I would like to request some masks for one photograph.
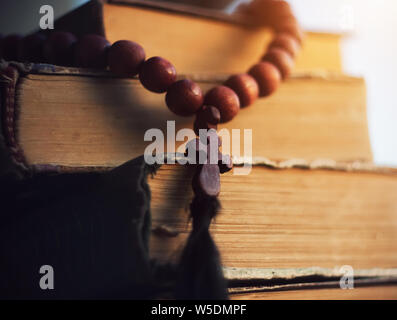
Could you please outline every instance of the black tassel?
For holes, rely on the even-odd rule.
[[[178,299],[186,299],[190,300],[203,299],[209,299],[211,300],[228,298],[226,281],[223,276],[219,252],[209,232],[210,223],[220,209],[220,204],[218,198],[205,195],[196,195],[191,203],[190,208],[193,225],[193,229],[187,241],[186,247],[182,253],[178,271],[178,277],[175,296]]]

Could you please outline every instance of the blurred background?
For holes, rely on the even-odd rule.
[[[343,32],[347,33],[342,42],[342,48],[343,68],[346,73],[364,77],[367,84],[368,118],[371,142],[375,160],[378,164],[397,166],[397,93],[395,79],[397,71],[397,43],[395,35],[397,28],[397,1],[386,0],[290,0],[301,23],[306,29],[311,30]]]
[[[301,24],[306,30],[345,33],[342,44],[343,65],[345,73],[364,77],[367,83],[368,117],[371,142],[376,163],[382,165],[397,166],[397,89],[394,82],[397,71],[397,42],[393,31],[397,29],[397,1],[385,0],[289,0]],[[38,28],[39,14],[39,7],[45,4],[54,5],[56,18],[88,1],[86,0],[29,0],[7,1],[2,0],[0,14],[0,29],[3,34],[14,32],[25,34]],[[224,1],[202,1],[208,6],[220,8],[227,12],[231,12],[240,2],[250,2],[246,0],[226,0]],[[186,2],[183,0],[174,0],[178,2]],[[201,1],[186,1],[196,3]]]

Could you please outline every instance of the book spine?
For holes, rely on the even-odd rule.
[[[20,79],[20,71],[15,65],[5,63],[0,66],[0,85],[1,99],[0,103],[1,123],[1,133],[3,137],[3,142],[8,151],[10,158],[20,169],[27,170],[28,166],[23,151],[18,142],[17,135],[17,120],[19,111],[17,104],[17,97],[16,93],[18,82]]]

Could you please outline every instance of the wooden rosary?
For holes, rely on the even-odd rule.
[[[202,141],[198,138],[192,142],[197,153],[206,150],[207,163],[198,165],[192,183],[195,196],[190,207],[193,220],[193,230],[188,242],[181,264],[181,270],[195,270],[201,262],[196,261],[195,252],[201,250],[200,243],[208,241],[216,261],[218,254],[210,236],[208,229],[211,221],[220,207],[217,197],[220,191],[220,174],[230,170],[233,166],[230,157],[222,155],[218,150],[222,143],[216,133],[217,125],[230,121],[238,114],[239,110],[252,104],[259,97],[266,97],[275,92],[281,82],[288,77],[294,65],[294,59],[298,53],[303,39],[303,35],[288,3],[280,0],[257,0],[240,7],[240,11],[250,14],[253,20],[272,27],[275,35],[262,58],[245,73],[232,75],[222,84],[211,89],[204,95],[199,85],[190,79],[177,80],[177,71],[170,61],[158,56],[147,59],[143,47],[133,41],[121,40],[111,45],[104,37],[92,34],[85,35],[79,39],[70,32],[54,31],[46,35],[40,32],[23,37],[16,35],[9,35],[1,40],[0,56],[6,60],[37,62],[43,62],[57,65],[104,69],[108,68],[113,74],[123,77],[133,77],[138,75],[141,83],[147,90],[158,94],[165,93],[165,102],[169,109],[178,116],[188,117],[195,115],[194,130],[199,137],[199,129],[210,130],[206,141]],[[196,298],[192,290],[183,293],[195,284],[188,285],[190,278],[180,280],[185,285],[179,289],[181,297]],[[218,163],[212,164],[208,159],[211,148],[215,148],[218,155]],[[222,286],[214,283],[213,291]],[[217,294],[213,292],[214,297],[220,298],[223,293]],[[207,294],[212,294],[209,288]],[[187,273],[181,272],[182,277]]]
[[[275,92],[281,81],[286,79],[294,65],[294,59],[299,51],[303,35],[288,3],[284,1],[274,0],[258,0],[240,7],[239,11],[244,11],[260,22],[263,21],[274,28],[275,35],[267,50],[259,62],[251,67],[247,73],[236,74],[229,77],[224,84],[214,87],[204,95],[199,85],[189,79],[177,80],[176,68],[167,60],[158,56],[147,59],[143,47],[133,41],[123,40],[118,41],[111,45],[103,36],[89,34],[77,39],[72,33],[55,31],[49,34],[48,38],[42,33],[31,34],[23,38],[18,35],[10,35],[1,40],[0,55],[6,60],[37,62],[42,62],[59,65],[103,69],[107,68],[116,75],[124,77],[133,77],[138,75],[141,83],[147,90],[157,93],[166,93],[165,98],[166,104],[170,110],[179,116],[187,117],[195,115],[194,130],[198,136],[200,129],[217,129],[218,123],[224,123],[230,121],[238,114],[239,110],[252,104],[259,97],[266,97]]]

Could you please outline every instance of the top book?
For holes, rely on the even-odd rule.
[[[148,57],[161,55],[173,63],[180,74],[200,74],[239,73],[244,72],[261,57],[272,36],[271,30],[263,27],[254,27],[214,18],[209,18],[201,15],[199,8],[197,15],[167,10],[162,10],[158,8],[137,6],[136,1],[120,0],[103,4],[103,19],[106,36],[111,43],[121,39],[128,39],[140,43],[145,49]],[[339,42],[341,36],[337,34],[315,33],[308,33],[300,55],[297,60],[295,70],[300,71],[323,70],[337,72],[341,72],[341,63]]]
[[[111,43],[123,39],[127,39],[140,43],[145,49],[147,57],[156,56],[162,56],[174,64],[179,74],[225,74],[246,72],[249,67],[258,61],[272,37],[272,32],[268,28],[243,24],[238,16],[222,14],[218,11],[171,3],[166,1],[111,0],[104,3],[98,0],[93,0],[55,21],[55,29],[69,31],[77,35],[92,33],[105,35]],[[318,70],[336,72],[342,72],[340,50],[341,34],[307,32],[303,47],[296,61],[295,71],[309,71]]]

